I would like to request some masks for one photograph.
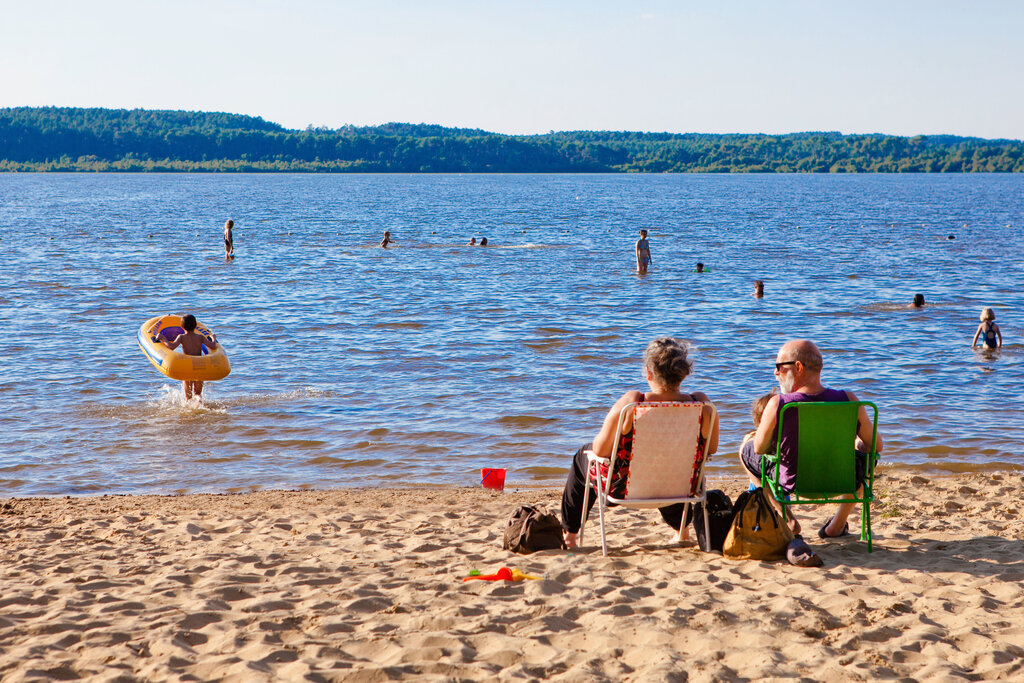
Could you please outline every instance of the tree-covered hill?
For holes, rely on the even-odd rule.
[[[542,135],[517,136],[424,124],[391,123],[369,127],[287,129],[261,118],[224,113],[146,110],[23,107],[0,109],[0,171],[182,171],[423,172],[1020,172],[1024,171],[1024,141],[938,136],[843,135],[835,132],[811,132],[782,135],[746,134],[717,135],[591,131],[554,132]]]

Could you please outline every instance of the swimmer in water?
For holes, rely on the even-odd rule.
[[[382,241],[380,243],[380,247],[386,249],[389,244],[396,244],[397,242],[391,238],[391,235],[389,231],[385,231]]]
[[[488,242],[486,237],[481,237],[479,244],[480,247],[488,246]]]
[[[698,273],[703,273],[704,271],[704,264],[700,262],[699,261],[696,265],[695,272]]]
[[[756,298],[763,298],[764,292],[764,284],[762,280],[756,280],[754,284],[755,288],[753,296]]]
[[[907,307],[914,308],[922,308],[925,304],[925,299],[923,294],[918,293],[914,295],[912,303]]]
[[[226,222],[224,228],[224,237],[225,259],[227,261],[234,258],[233,243],[233,234],[232,230],[234,225],[233,220],[228,219]]]
[[[648,234],[647,230],[642,229],[638,232],[640,236],[635,245],[637,268],[637,272],[642,274],[647,272],[648,268],[652,261],[649,243],[647,238]]]
[[[471,237],[470,241],[465,245],[467,246],[476,246],[477,242],[475,237]]]
[[[982,346],[989,349],[993,349],[1000,348],[1002,344],[1002,338],[1000,329],[998,325],[994,323],[995,315],[991,308],[985,306],[980,315],[980,324],[976,332],[972,341],[972,348],[978,344],[979,338],[982,342]]]

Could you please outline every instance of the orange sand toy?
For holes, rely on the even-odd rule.
[[[485,575],[472,575],[464,578],[463,581],[478,580],[493,581],[497,581],[501,580],[508,581],[537,580],[542,578],[526,574],[517,569],[510,569],[506,567],[501,567],[495,574]]]

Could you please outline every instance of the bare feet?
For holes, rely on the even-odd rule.
[[[573,549],[577,547],[577,543],[576,539],[577,535],[576,533],[570,533],[563,530],[563,539],[567,549]]]

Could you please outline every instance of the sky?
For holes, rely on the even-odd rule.
[[[62,106],[219,111],[259,116],[290,128],[412,122],[521,134],[566,130],[620,130],[686,133],[782,133],[812,131],[906,135],[939,134],[1024,140],[1024,3],[1016,0],[756,1],[498,1],[189,0],[0,0],[0,106]]]

